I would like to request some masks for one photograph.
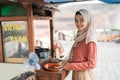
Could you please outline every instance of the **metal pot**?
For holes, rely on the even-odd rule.
[[[50,54],[51,50],[46,48],[44,48],[36,47],[35,50],[36,54],[38,55],[39,59],[44,59],[48,58],[51,54],[51,52]]]
[[[48,55],[51,53],[47,52],[40,52],[39,51],[38,56],[40,59],[44,59],[50,56]]]

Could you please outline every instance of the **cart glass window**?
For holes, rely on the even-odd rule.
[[[2,24],[2,32],[3,42],[4,56],[5,62],[16,62],[16,60],[19,64],[19,62],[21,63],[23,59],[23,58],[27,58],[28,56],[29,51],[28,38],[27,23],[26,21],[3,21]]]
[[[49,48],[50,49],[51,48],[50,43],[50,29],[49,20],[34,20],[34,32],[35,36],[34,34],[35,40],[35,46],[38,46],[42,48]]]

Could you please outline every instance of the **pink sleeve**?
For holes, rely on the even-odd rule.
[[[86,62],[74,63],[67,63],[66,65],[66,69],[69,70],[85,70],[94,68],[96,65],[96,56],[97,58],[96,53],[97,55],[96,50],[97,52],[96,47],[96,43],[92,42],[88,43],[87,47],[88,45],[88,60]]]

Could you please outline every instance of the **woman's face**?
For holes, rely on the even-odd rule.
[[[78,29],[79,30],[83,30],[86,26],[87,28],[87,22],[82,15],[78,14],[75,16],[75,24]]]

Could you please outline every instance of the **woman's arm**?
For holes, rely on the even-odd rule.
[[[66,70],[85,70],[94,68],[96,65],[96,59],[97,55],[96,57],[97,52],[96,43],[92,42],[90,42],[87,44],[88,48],[88,60],[84,62],[76,63],[67,63],[65,67]]]

